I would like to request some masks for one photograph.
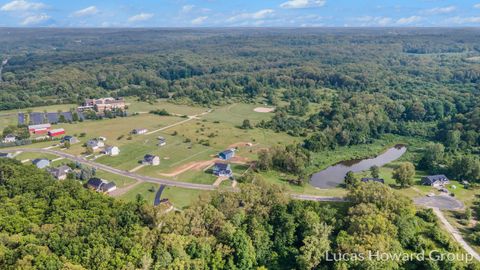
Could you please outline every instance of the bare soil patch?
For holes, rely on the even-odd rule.
[[[270,113],[274,111],[275,109],[276,108],[262,107],[258,107],[254,109],[255,112],[262,113]]]

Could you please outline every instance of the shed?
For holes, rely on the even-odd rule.
[[[233,149],[229,149],[224,151],[218,154],[218,157],[224,160],[228,160],[235,156],[235,151]]]

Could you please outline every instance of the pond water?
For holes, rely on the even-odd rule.
[[[329,167],[326,169],[312,175],[310,182],[310,184],[316,187],[325,189],[328,188],[335,188],[340,184],[344,184],[344,179],[348,171],[359,172],[367,170],[371,167],[375,165],[379,167],[396,160],[402,156],[406,152],[407,148],[403,145],[397,145],[394,147],[390,148],[383,153],[373,158],[344,161],[337,164]]]

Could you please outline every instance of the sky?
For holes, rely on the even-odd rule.
[[[86,0],[0,0],[0,27],[407,27],[420,26],[424,27],[443,26],[457,27],[468,26],[480,26],[480,0],[339,0],[142,0],[104,0],[100,1]]]

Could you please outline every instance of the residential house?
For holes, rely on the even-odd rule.
[[[384,179],[380,178],[361,178],[361,181],[366,183],[367,182],[376,182],[384,184]]]
[[[118,147],[116,146],[109,146],[105,148],[104,153],[107,155],[111,156],[115,156],[119,155],[120,151]]]
[[[166,144],[166,139],[163,137],[158,137],[158,146],[165,146]]]
[[[87,184],[87,187],[92,189],[98,192],[104,192],[108,193],[113,191],[117,188],[115,183],[113,182],[109,182],[105,180],[95,177],[88,179],[86,186]]]
[[[217,176],[226,177],[230,177],[234,174],[233,173],[231,169],[230,164],[220,163],[215,163],[213,167],[213,174]]]
[[[49,131],[48,130],[48,134],[50,137],[54,137],[58,136],[63,135],[65,134],[65,130],[63,128],[59,128],[57,129],[53,129]]]
[[[14,157],[13,153],[0,153],[0,158],[12,158]]]
[[[444,175],[432,175],[430,176],[426,176],[422,178],[422,183],[425,185],[427,185],[435,187],[439,187],[449,184],[449,179]]]
[[[80,142],[79,141],[76,137],[72,136],[64,136],[62,140],[63,143],[68,142],[71,144],[75,144]]]
[[[144,134],[148,132],[148,130],[144,128],[138,128],[140,129],[136,129],[132,130],[132,134],[139,135]]]
[[[41,159],[34,159],[32,162],[32,164],[36,166],[37,168],[42,169],[46,168],[46,167],[50,166],[50,162],[49,160],[44,158],[39,158]]]
[[[87,147],[93,149],[91,150],[96,151],[105,146],[105,143],[101,140],[94,139],[90,140],[86,143]]]
[[[50,169],[48,170],[53,177],[59,180],[65,180],[67,177],[68,173],[69,173],[72,171],[70,167],[65,165],[59,167]]]
[[[4,143],[11,143],[16,142],[16,138],[15,135],[11,134],[9,134],[1,141]]]
[[[235,155],[235,150],[233,149],[228,149],[230,150],[226,150],[218,154],[218,156],[219,158],[224,160],[228,160],[234,157]]]
[[[159,156],[157,156],[148,154],[146,155],[145,155],[143,160],[142,163],[142,164],[147,165],[151,165],[156,166],[160,164],[160,160]]]

